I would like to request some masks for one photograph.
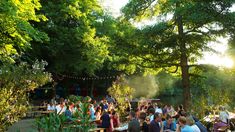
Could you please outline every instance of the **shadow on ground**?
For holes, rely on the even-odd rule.
[[[9,128],[7,132],[38,132],[36,128],[35,129],[34,124],[35,120],[33,119],[24,119],[14,124],[10,127]]]

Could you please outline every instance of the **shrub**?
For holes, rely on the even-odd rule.
[[[31,67],[25,63],[22,63],[18,65],[7,65],[7,64],[0,66],[0,98],[1,96],[0,105],[0,131],[4,131],[7,127],[17,121],[26,114],[28,107],[28,101],[27,94],[28,92],[33,90],[38,87],[43,85],[51,80],[51,75],[48,73],[43,71],[44,69],[45,62],[42,62],[36,61],[34,65]]]
[[[116,100],[118,105],[117,110],[118,108],[118,112],[121,116],[125,116],[127,114],[126,111],[126,110],[129,106],[129,102],[132,98],[132,97],[134,90],[134,89],[128,86],[126,82],[124,77],[120,77],[120,79],[118,81],[114,82],[112,86],[109,88],[108,89],[108,93]]]

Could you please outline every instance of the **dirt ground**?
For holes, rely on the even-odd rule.
[[[14,124],[10,127],[9,128],[7,132],[38,132],[34,125],[34,119],[24,119]]]

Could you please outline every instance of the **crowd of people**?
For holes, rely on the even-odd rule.
[[[176,112],[172,106],[165,105],[163,108],[161,107],[157,104],[148,103],[147,105],[140,105],[139,109],[138,107],[135,112],[131,111],[129,115],[130,119],[130,121],[128,124],[128,131],[131,132],[141,132],[139,131],[146,132],[170,132],[174,131],[179,132],[205,132],[208,130],[199,121],[191,115],[188,115],[184,110],[182,105],[178,106],[178,110]]]
[[[90,122],[94,122],[97,126],[97,127],[104,128],[110,131],[114,131],[114,128],[119,126],[120,125],[120,121],[118,113],[117,113],[115,108],[117,104],[116,103],[114,99],[109,96],[105,97],[107,98],[104,98],[97,103],[96,100],[92,100],[92,99],[88,97],[89,99],[85,101],[85,102],[89,104],[89,107],[87,113],[90,117]],[[69,101],[71,100],[61,98],[60,99],[58,102],[54,100],[51,100],[49,104],[45,102],[41,105],[46,106],[47,111],[55,112],[60,115],[63,114],[67,117],[68,121],[74,117],[74,116],[78,111],[78,113],[82,111],[82,103],[85,103],[80,101],[74,102]]]
[[[167,105],[161,107],[158,103],[146,102],[142,102],[135,108],[131,108],[127,109],[129,116],[126,117],[128,126],[127,127],[128,132],[173,132],[171,131],[179,132],[207,132],[208,130],[199,120],[185,111],[182,105],[178,106],[176,111],[173,106]],[[108,131],[115,131],[120,125],[120,118],[116,110],[117,104],[114,99],[108,96],[97,103],[96,100],[88,100],[89,104],[89,109],[88,113],[90,116],[90,120],[96,123],[97,127],[104,128]],[[58,104],[56,106],[56,102],[51,101],[47,106],[47,111],[54,111],[58,114],[64,114],[68,119],[72,117],[73,114],[80,111],[82,102],[78,101],[75,103],[71,102],[68,100],[61,98]],[[221,110],[219,117],[214,124],[214,128],[213,131],[217,132],[221,126],[226,126],[228,122],[228,116],[224,109]]]

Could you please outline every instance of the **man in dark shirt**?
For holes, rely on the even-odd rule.
[[[152,120],[149,126],[149,132],[163,132],[162,122],[161,118],[161,114],[159,113],[155,113],[154,116],[154,120]]]
[[[129,114],[130,122],[128,124],[128,132],[140,132],[141,128],[140,130],[140,124],[138,120],[136,118],[135,112],[131,111]]]
[[[101,116],[101,122],[102,120],[101,124],[102,125],[98,127],[105,128],[109,128],[110,126],[110,117],[108,113],[107,112],[103,112],[105,113]]]

